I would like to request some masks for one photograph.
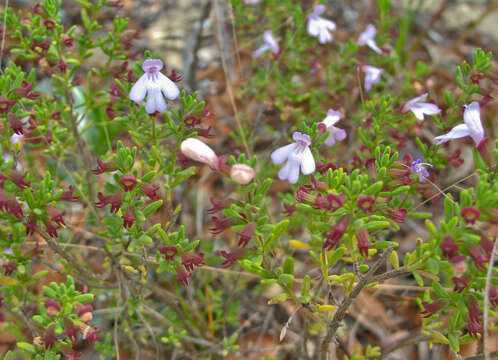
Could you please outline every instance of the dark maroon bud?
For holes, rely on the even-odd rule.
[[[187,253],[182,254],[182,264],[185,268],[186,271],[193,272],[195,267],[195,266],[199,266],[204,264],[204,254],[205,253],[201,252],[199,254]]]
[[[489,137],[485,137],[477,144],[476,148],[485,162],[489,165],[492,163],[492,157],[490,152],[489,151],[488,147]]]
[[[192,273],[184,271],[184,269],[180,267],[178,267],[177,270],[177,282],[186,287],[188,286],[188,278],[192,276]]]
[[[176,83],[176,82],[180,82],[183,78],[184,77],[180,74],[174,69],[172,69],[170,75],[168,76],[170,79],[172,81]]]
[[[18,219],[22,219],[24,216],[23,210],[21,204],[17,201],[15,197],[12,197],[8,199],[7,204],[7,213],[8,213],[18,218]]]
[[[332,250],[339,242],[342,237],[345,233],[349,224],[349,219],[346,217],[342,217],[335,225],[330,227],[331,231],[328,233],[322,233],[322,235],[326,240],[322,246],[322,248],[328,251]]]
[[[159,200],[160,198],[159,194],[157,192],[160,188],[160,186],[158,185],[146,183],[142,183],[141,186],[142,189],[145,193],[147,197],[149,197],[150,200],[155,201]]]
[[[220,211],[223,211],[228,205],[228,204],[225,199],[217,200],[212,197],[210,197],[209,201],[210,201],[213,207],[207,210],[207,213],[210,214],[214,214]]]
[[[46,222],[45,225],[45,229],[47,233],[50,237],[57,238],[58,236],[57,230],[59,229],[59,226],[55,225],[54,224],[50,222]]]
[[[57,341],[57,337],[56,337],[54,332],[53,329],[49,329],[51,330],[47,330],[47,331],[42,338],[43,344],[46,350],[53,348],[55,344]]]
[[[40,3],[36,3],[31,10],[31,13],[34,14],[39,14],[39,15],[43,14],[43,11],[41,7]]]
[[[60,199],[63,200],[71,202],[76,202],[80,198],[73,195],[74,189],[72,185],[69,185],[68,189],[64,191],[63,192]]]
[[[368,233],[365,229],[359,229],[357,232],[357,238],[358,242],[357,244],[360,254],[366,257],[368,257],[368,249],[374,246],[370,243],[370,237]]]
[[[254,223],[250,223],[246,225],[242,231],[236,232],[236,235],[240,236],[239,237],[238,246],[243,247],[245,248],[252,237],[255,229],[255,225]]]
[[[401,224],[404,223],[407,215],[407,209],[402,209],[396,210],[388,208],[387,207],[387,212],[389,217],[397,223]]]
[[[60,310],[61,310],[61,306],[60,305],[57,301],[50,299],[49,299],[45,301],[44,305],[46,309],[48,317],[55,317]]]
[[[93,309],[91,305],[85,305],[83,306],[79,307],[77,315],[83,322],[87,323],[91,321],[93,317],[92,313]]]
[[[452,281],[455,285],[453,290],[458,293],[461,293],[468,285],[468,280],[464,277],[454,277],[453,276]]]
[[[10,179],[20,190],[24,190],[23,189],[30,186],[32,184],[28,181],[25,181],[24,178],[26,177],[26,173],[25,175],[16,173],[18,172],[12,171],[10,173]]]
[[[173,260],[176,255],[178,252],[177,248],[174,246],[163,246],[160,250],[162,254],[164,254],[165,259],[168,260]]]
[[[283,204],[284,208],[284,214],[287,216],[291,216],[296,210],[296,205],[294,204],[286,205],[288,204]]]
[[[464,219],[467,224],[475,224],[475,223],[481,214],[479,210],[474,207],[466,207],[461,210],[460,214]]]
[[[115,166],[113,162],[104,162],[99,158],[97,158],[97,168],[92,170],[93,173],[97,175],[101,174],[105,172],[113,171],[115,168]]]
[[[4,270],[4,274],[7,276],[10,276],[17,268],[16,264],[14,262],[11,262],[7,263],[2,265],[2,266]]]
[[[136,220],[135,216],[134,215],[134,209],[130,207],[126,210],[126,211],[125,215],[122,216],[123,220],[123,227],[125,228],[129,228],[133,226],[133,224]]]
[[[46,29],[50,31],[54,28],[56,24],[54,20],[50,19],[46,19],[43,21],[43,25],[47,28]]]
[[[215,216],[212,216],[212,220],[213,226],[209,229],[212,234],[219,234],[221,233],[231,225],[232,221],[230,218],[219,218]]]
[[[47,213],[52,221],[54,222],[61,227],[64,225],[67,225],[64,223],[63,216],[64,216],[66,212],[65,211],[61,211],[55,207],[53,206],[47,206]]]
[[[106,206],[109,202],[110,196],[105,196],[100,192],[98,192],[98,197],[99,201],[95,203],[95,206],[98,208],[102,208]]]
[[[36,231],[38,226],[37,225],[36,217],[33,212],[28,218],[27,222],[24,224],[26,228],[26,236],[33,235],[35,231]]]
[[[334,163],[330,162],[329,163],[319,164],[317,165],[317,169],[319,173],[323,174],[328,172],[329,169],[333,169],[331,170],[333,171],[337,169],[337,167]]]
[[[468,248],[469,254],[475,265],[478,270],[485,271],[485,269],[484,264],[488,262],[490,260],[489,259],[485,257],[482,253],[480,248],[475,245],[471,244]]]
[[[118,114],[119,113],[111,108],[113,107],[107,106],[105,110],[106,113],[109,118],[109,119],[113,120]]]
[[[63,42],[66,47],[71,47],[73,44],[74,38],[65,34],[63,34],[62,37]]]
[[[445,235],[442,242],[440,243],[439,247],[441,248],[443,257],[449,259],[456,255],[457,255],[459,249],[457,245],[455,243],[453,238],[449,235]]]
[[[445,302],[442,300],[437,300],[430,304],[427,302],[422,302],[424,309],[421,313],[422,313],[424,318],[427,318],[435,314],[445,306]]]
[[[365,214],[369,213],[373,213],[373,205],[374,207],[376,201],[374,197],[365,195],[360,195],[357,202],[358,206]]]
[[[0,114],[4,114],[8,113],[15,103],[15,101],[9,100],[3,96],[1,97],[0,98]]]
[[[227,267],[231,267],[238,259],[242,257],[244,253],[244,249],[243,249],[237,248],[239,249],[235,249],[232,253],[222,250],[219,252],[221,256],[223,256],[224,260],[221,265],[226,268]]]
[[[111,196],[107,202],[107,203],[111,205],[110,212],[113,213],[117,213],[122,205],[122,197],[120,192],[117,192]]]
[[[123,176],[119,182],[124,188],[124,190],[125,192],[132,191],[134,187],[137,183],[137,181],[132,174],[128,173]]]

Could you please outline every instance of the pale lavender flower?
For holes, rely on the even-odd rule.
[[[278,174],[279,179],[284,180],[288,180],[291,184],[295,184],[298,180],[300,170],[305,175],[312,174],[315,170],[315,161],[309,147],[311,143],[311,139],[309,135],[303,134],[299,132],[294,132],[293,139],[295,142],[277,149],[271,154],[272,161],[276,164],[280,164],[286,162],[284,166],[280,170]]]
[[[381,81],[381,76],[384,71],[383,69],[374,67],[369,65],[364,65],[363,67],[362,65],[362,70],[365,74],[365,90],[368,91],[372,88],[372,85],[376,84]]]
[[[259,0],[245,0],[243,1],[245,5],[254,4],[260,3],[259,2]]]
[[[336,29],[336,25],[333,21],[323,18],[319,16],[325,11],[326,7],[322,4],[315,6],[313,12],[309,15],[307,29],[308,32],[311,36],[318,37],[320,43],[324,44],[333,40],[333,36],[330,32]]]
[[[429,173],[425,166],[431,166],[433,165],[427,163],[423,163],[421,159],[416,159],[414,162],[413,160],[410,170],[413,173],[417,174],[419,177],[419,181],[422,182],[426,182],[426,178],[430,177],[429,176]]]
[[[200,140],[195,138],[189,138],[184,140],[183,140],[180,146],[181,152],[187,157],[196,161],[204,163],[210,166],[212,168],[217,170],[219,159],[215,152],[206,144]]]
[[[418,120],[423,121],[424,119],[424,114],[431,115],[440,114],[441,110],[436,104],[422,102],[426,100],[428,93],[425,93],[420,96],[410,100],[407,102],[402,104],[401,109],[401,113],[405,113],[411,110],[415,116]]]
[[[378,47],[375,41],[375,36],[377,31],[373,24],[369,24],[364,32],[360,34],[360,36],[357,42],[360,45],[366,45],[379,54],[381,54],[382,50]]]
[[[253,53],[253,58],[257,58],[258,57],[264,52],[268,50],[271,50],[275,55],[278,54],[279,50],[279,46],[271,31],[272,30],[266,30],[263,37],[265,42],[262,46],[255,51]]]
[[[453,139],[461,138],[466,136],[470,136],[474,141],[477,146],[484,137],[484,130],[481,122],[480,109],[479,103],[476,100],[469,105],[467,105],[463,115],[464,123],[458,125],[454,127],[446,134],[435,137],[436,143],[438,145]]]
[[[131,89],[129,96],[131,100],[137,103],[141,102],[147,94],[147,99],[145,107],[146,111],[150,114],[156,111],[162,112],[166,111],[167,106],[163,96],[172,101],[178,97],[180,92],[176,84],[159,71],[163,68],[163,62],[159,59],[146,59],[143,64],[142,67],[145,73],[141,76]]]
[[[343,129],[333,126],[341,119],[342,115],[338,110],[329,109],[326,118],[319,124],[321,125],[323,124],[330,133],[328,137],[325,141],[324,144],[328,146],[333,146],[336,142],[344,140],[346,137],[346,133]]]

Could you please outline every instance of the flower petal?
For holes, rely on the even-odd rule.
[[[279,171],[278,174],[278,178],[281,180],[286,180],[288,177],[291,166],[291,164],[288,160],[284,165]]]
[[[302,173],[306,175],[310,174],[314,172],[316,168],[314,159],[311,151],[309,147],[306,147],[303,152],[301,158],[301,169]]]
[[[287,178],[290,183],[293,184],[297,183],[299,176],[299,162],[294,161],[290,161],[288,162],[289,166],[288,178],[287,176]]]
[[[367,44],[367,41],[374,38],[376,34],[376,28],[371,24],[369,24],[364,32],[360,34],[360,36],[357,42],[359,45],[363,45]]]
[[[270,49],[270,48],[266,43],[259,48],[253,52],[252,57],[255,58],[259,57],[262,53]]]
[[[461,138],[467,136],[471,134],[471,131],[467,125],[468,124],[459,124],[453,128],[446,134],[435,137],[437,141],[436,145],[446,142],[452,139]]]
[[[146,87],[147,75],[143,74],[132,87],[129,95],[130,99],[136,103],[140,102],[141,101],[145,98],[146,92]]]
[[[158,83],[162,91],[162,92],[167,99],[172,100],[176,99],[179,95],[180,91],[176,84],[168,78],[168,77],[161,73],[158,73]]]
[[[280,164],[282,163],[288,159],[290,154],[293,152],[297,145],[296,143],[291,143],[291,144],[281,147],[277,149],[271,154],[271,158],[274,164]]]
[[[315,37],[318,35],[319,31],[319,21],[316,19],[310,18],[308,22],[307,27],[308,34]]]
[[[367,46],[369,47],[377,53],[380,54],[382,53],[382,51],[377,45],[375,41],[376,40],[371,39],[366,42]]]
[[[424,114],[430,115],[434,115],[440,113],[442,109],[439,109],[437,105],[430,103],[417,103],[413,105],[412,105],[410,109],[414,114],[418,120],[424,120]]]
[[[473,139],[478,143],[484,136],[484,130],[481,121],[480,109],[479,104],[476,100],[466,107],[463,115],[465,124],[468,126],[473,135]]]

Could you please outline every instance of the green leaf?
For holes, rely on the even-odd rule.
[[[451,333],[449,334],[448,335],[448,339],[450,343],[450,347],[451,347],[453,351],[458,352],[460,347],[458,338],[453,334]]]
[[[438,297],[443,298],[449,298],[449,295],[439,282],[435,281],[433,281],[432,286],[434,290]]]
[[[301,290],[301,294],[303,297],[307,297],[309,294],[311,283],[311,279],[309,275],[307,274],[306,274],[303,280],[303,282]]]
[[[272,231],[268,237],[264,244],[264,249],[271,247],[276,240],[280,237],[287,228],[289,224],[289,220],[285,219],[275,225]]]
[[[161,199],[150,204],[145,208],[142,210],[143,214],[146,218],[148,217],[163,205],[163,200]]]
[[[289,274],[293,275],[294,273],[294,260],[292,257],[288,257],[285,261],[283,266],[283,270],[285,274]]]
[[[89,293],[85,294],[83,294],[75,296],[74,299],[75,302],[78,302],[82,304],[85,304],[92,301],[94,297],[94,295]]]

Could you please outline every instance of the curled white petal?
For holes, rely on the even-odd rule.
[[[147,74],[143,74],[138,80],[132,87],[129,96],[131,100],[137,103],[142,101],[145,97],[147,89],[146,90]]]
[[[279,46],[273,34],[270,30],[266,30],[264,33],[264,39],[266,43],[275,55],[276,54],[279,52]]]
[[[176,99],[179,95],[180,91],[176,84],[168,78],[168,77],[161,73],[158,73],[158,83],[160,87],[162,92],[167,99],[172,100]]]
[[[214,151],[210,147],[200,140],[195,138],[189,138],[181,142],[180,148],[183,154],[189,158],[197,161],[205,163],[209,165],[213,168],[217,168],[218,157]]]
[[[301,170],[304,175],[308,175],[314,172],[316,168],[315,160],[309,147],[306,147],[303,152],[301,158]]]
[[[481,122],[480,107],[478,102],[474,101],[466,107],[463,115],[464,121],[467,125],[471,132],[471,136],[477,145],[481,141],[484,136],[484,130]]]
[[[290,154],[292,153],[297,146],[297,144],[295,143],[291,143],[291,144],[281,147],[277,149],[271,154],[271,158],[274,164],[280,164],[282,163],[288,159]]]
[[[452,139],[460,138],[471,135],[471,131],[467,125],[468,124],[459,124],[453,128],[446,134],[435,137],[436,143],[438,145],[448,141]]]

